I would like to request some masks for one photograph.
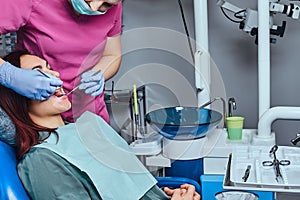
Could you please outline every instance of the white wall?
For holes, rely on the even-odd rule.
[[[212,56],[222,74],[225,83],[227,95],[236,97],[238,108],[235,114],[244,115],[246,118],[246,127],[251,128],[256,128],[258,119],[257,62],[257,47],[254,43],[254,39],[238,29],[238,24],[233,23],[223,17],[219,8],[214,5],[214,1],[209,1],[210,33],[210,48]],[[274,21],[280,26],[283,20],[287,20],[287,27],[283,38],[278,38],[277,43],[271,45],[271,106],[285,105],[290,106],[300,106],[298,87],[299,85],[299,76],[300,71],[298,59],[299,55],[298,45],[299,46],[300,21],[291,19],[283,15],[277,14]],[[294,121],[278,120],[273,123],[272,129],[276,132],[277,143],[283,145],[289,145],[291,140],[300,129],[300,125],[299,121]],[[248,7],[256,10],[256,1],[238,0],[230,0],[231,3],[243,8]]]
[[[187,42],[183,36],[178,36],[178,33],[185,34],[177,0],[124,0],[124,33],[126,40],[125,42],[123,38],[123,47],[126,51],[123,58],[122,65],[120,70],[113,80],[117,82],[133,69],[142,66],[148,69],[152,66],[161,65],[173,68],[179,73],[183,75],[191,85],[194,83],[194,69],[190,62],[190,56]],[[239,29],[238,25],[226,19],[221,12],[220,8],[215,5],[216,1],[208,0],[209,14],[209,45],[211,56],[219,70],[223,79],[225,85],[227,97],[235,97],[237,104],[237,109],[233,114],[245,116],[245,128],[257,128],[258,119],[257,62],[257,47],[254,43],[254,39]],[[300,21],[290,19],[284,16],[277,15],[275,22],[281,25],[281,20],[287,20],[287,28],[283,38],[278,38],[277,43],[271,46],[271,106],[279,105],[300,106],[300,95],[298,91],[300,69],[298,60],[299,56],[299,50]],[[272,128],[276,133],[277,143],[281,145],[289,145],[290,141],[300,129],[300,125],[299,121],[287,121],[279,120],[274,123]],[[147,41],[145,47],[150,44],[158,45],[153,40],[153,33],[145,27],[155,27],[163,33],[163,37],[158,34],[156,37],[158,41],[163,42],[170,39],[167,49],[151,48],[133,49],[142,41]],[[181,103],[181,99],[168,98],[165,92],[158,89],[151,95],[153,104],[158,102],[164,106]],[[192,38],[194,38],[193,27],[193,0],[182,0],[189,29]],[[230,0],[230,2],[242,8],[249,7],[256,10],[256,1],[242,0]],[[123,83],[116,86],[120,88],[130,88],[132,83],[142,84],[144,79],[143,77],[128,76],[132,79],[127,83]],[[191,96],[185,104],[194,104],[194,91],[190,91]],[[174,52],[174,48],[183,49],[185,53],[180,52],[179,55]],[[163,74],[162,76],[176,84],[177,79],[173,80]],[[144,32],[135,32],[136,28],[141,28],[145,30]],[[131,30],[133,34],[132,37],[127,37]],[[107,82],[107,88],[110,88],[110,82]],[[165,34],[170,34],[169,39]],[[160,74],[159,70],[154,73]],[[182,88],[184,91],[187,87]],[[174,95],[178,98],[178,94]]]

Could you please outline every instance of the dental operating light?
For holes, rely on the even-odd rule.
[[[239,24],[239,28],[251,36],[256,37],[255,43],[257,44],[258,26],[258,11],[248,8],[240,8],[234,5],[223,0],[218,0],[217,5],[221,7],[223,14],[232,21]],[[283,14],[293,19],[299,19],[300,15],[300,6],[294,3],[286,4],[281,4],[279,0],[269,0],[269,10],[270,14],[269,25],[271,38],[270,39],[270,43],[276,43],[276,39],[275,36],[283,37],[285,31],[286,25],[286,21],[283,21],[281,25],[276,25],[273,20],[274,16],[278,13]],[[224,10],[230,11],[234,15],[235,19],[229,17]]]

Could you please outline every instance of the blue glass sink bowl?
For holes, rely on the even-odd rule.
[[[163,136],[169,139],[178,140],[188,140],[200,138],[205,136],[207,132],[218,125],[222,119],[222,114],[216,111],[209,109],[203,108],[199,109],[196,107],[169,107],[152,111],[146,114],[145,118],[152,128]]]

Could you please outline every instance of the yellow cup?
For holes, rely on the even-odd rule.
[[[236,116],[232,117],[227,117],[226,119],[228,135],[228,139],[231,140],[241,140],[242,138],[242,132],[244,120],[244,117]]]

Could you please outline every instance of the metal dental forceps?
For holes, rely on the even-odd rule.
[[[275,174],[275,179],[277,182],[278,183],[284,183],[284,178],[283,180],[282,174],[280,169],[280,165],[285,166],[290,165],[290,161],[288,160],[281,160],[279,161],[276,156],[276,151],[278,150],[278,146],[276,145],[274,145],[269,152],[271,157],[273,157],[273,161],[263,161],[262,164],[264,166],[273,166],[273,167]]]

